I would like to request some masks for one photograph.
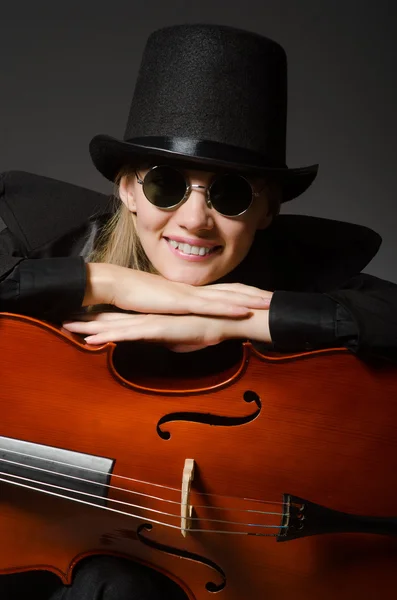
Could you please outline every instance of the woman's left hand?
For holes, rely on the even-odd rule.
[[[243,337],[241,329],[242,321],[250,320],[190,315],[133,314],[103,312],[93,315],[85,315],[84,320],[64,323],[64,328],[71,332],[84,335],[86,343],[90,345],[97,345],[109,342],[130,341],[142,340],[162,343],[174,351],[179,352],[187,352],[197,350],[208,346],[215,345],[227,339]]]

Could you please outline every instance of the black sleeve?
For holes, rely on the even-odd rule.
[[[55,257],[42,255],[31,259],[22,240],[13,235],[4,224],[0,234],[0,311],[27,315],[52,321],[59,321],[81,307],[86,287],[86,269],[84,259],[79,256]]]
[[[86,270],[85,263],[82,257],[21,259],[8,275],[0,279],[0,311],[23,314],[49,320],[61,320],[80,308],[84,297],[86,282]]]
[[[296,351],[309,350],[330,347],[339,347],[346,346],[352,349],[357,349],[358,329],[349,311],[329,297],[324,294],[281,291],[276,291],[272,298],[269,317],[270,332],[275,349],[282,351]]]
[[[361,274],[353,279],[340,289],[329,292],[328,296],[337,302],[347,310],[356,323],[358,330],[358,352],[390,360],[397,363],[397,284],[366,274]]]
[[[344,346],[361,356],[372,356],[397,362],[397,285],[366,274],[362,274],[349,281],[344,287],[324,294],[276,291],[271,302],[269,318],[270,332],[275,350],[282,351],[300,351],[320,348]]]

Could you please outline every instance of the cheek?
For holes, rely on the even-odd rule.
[[[256,228],[253,223],[249,222],[242,223],[235,223],[233,229],[232,227],[229,233],[229,242],[232,247],[237,251],[246,251],[250,248],[255,234]]]
[[[137,230],[143,244],[145,243],[145,237],[149,234],[153,234],[160,233],[164,228],[169,220],[171,215],[170,214],[159,210],[144,198],[142,202],[137,202],[136,213],[136,224]]]

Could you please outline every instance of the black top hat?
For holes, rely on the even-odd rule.
[[[123,141],[104,135],[96,135],[90,142],[90,153],[95,166],[107,178],[114,181],[121,167],[138,159],[171,159],[203,166],[270,175],[282,184],[284,202],[302,194],[316,178],[318,166],[314,165],[304,168],[289,169],[286,165],[287,73],[286,53],[279,44],[263,36],[234,28],[214,25],[189,24],[163,28],[151,34],[145,48]]]

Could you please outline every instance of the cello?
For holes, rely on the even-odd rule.
[[[58,327],[26,316],[0,313],[1,390],[0,473],[1,490],[0,535],[0,574],[42,569],[54,572],[67,585],[79,560],[95,554],[110,554],[131,559],[160,571],[180,584],[190,600],[285,600],[352,599],[373,600],[394,592],[397,554],[397,379],[394,365],[366,363],[342,348],[281,355],[261,352],[249,342],[241,343],[241,357],[233,364],[196,377],[186,372],[157,375],[152,364],[145,370],[132,351],[128,376],[115,368],[115,343],[89,348],[79,337]]]

